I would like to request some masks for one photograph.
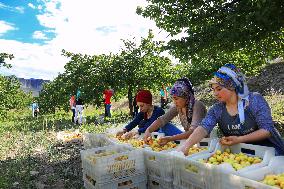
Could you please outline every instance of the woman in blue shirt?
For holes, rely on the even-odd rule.
[[[278,131],[274,126],[269,105],[263,97],[258,93],[249,92],[244,76],[236,66],[232,64],[227,64],[220,68],[215,74],[214,78],[210,81],[212,85],[212,89],[215,97],[218,99],[219,103],[216,103],[208,112],[206,116],[198,127],[194,131],[183,145],[179,148],[186,156],[189,148],[200,141],[211,132],[214,127],[218,124],[224,136],[220,141],[221,144],[226,145],[232,145],[240,143],[245,143],[268,146],[274,147],[276,151],[276,155],[284,155],[284,143]]]
[[[140,90],[137,95],[136,97],[137,105],[139,106],[140,110],[140,111],[137,115],[129,124],[125,126],[125,128],[117,133],[117,136],[120,136],[124,134],[125,138],[128,138],[137,133],[134,132],[129,132],[137,126],[139,127],[138,132],[139,134],[144,133],[147,128],[159,117],[165,113],[163,109],[157,106],[152,105],[152,95],[150,91],[148,90]],[[164,132],[166,136],[169,136],[179,134],[183,132],[179,130],[179,129],[169,122],[165,127],[165,128],[161,129],[161,132]]]

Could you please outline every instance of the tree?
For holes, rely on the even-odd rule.
[[[11,68],[11,65],[5,62],[5,58],[6,60],[7,58],[11,60],[14,58],[13,54],[4,53],[0,53],[0,67],[2,67],[2,66],[7,68]]]
[[[173,75],[173,66],[171,61],[168,57],[162,56],[164,43],[162,42],[153,40],[154,37],[150,29],[147,38],[141,38],[141,41],[139,45],[133,41],[129,40],[123,40],[124,46],[121,50],[120,55],[113,62],[114,70],[113,78],[118,85],[120,86],[120,90],[126,93],[128,97],[130,113],[132,113],[133,108],[132,103],[134,94],[138,89],[147,88],[145,89],[155,90],[159,89],[163,83],[172,81],[176,75]]]
[[[172,70],[174,69],[169,58],[162,56],[163,48],[163,42],[155,41],[153,40],[154,36],[150,30],[149,35],[145,38],[141,38],[141,41],[138,45],[133,38],[133,40],[123,40],[124,45],[118,54],[87,55],[71,53],[64,50],[61,53],[71,60],[65,65],[65,72],[61,74],[52,82],[44,86],[44,88],[40,95],[41,101],[49,101],[46,99],[52,99],[53,104],[52,107],[68,109],[68,99],[70,94],[74,94],[79,87],[85,103],[101,105],[102,99],[102,94],[105,89],[111,87],[115,92],[115,98],[118,99],[123,96],[128,95],[130,114],[132,111],[132,102],[134,93],[141,88],[145,88],[154,90],[158,89],[161,85],[163,83],[172,81],[176,76]],[[46,111],[54,111],[55,109],[48,108],[47,102],[45,107]]]
[[[216,1],[210,0],[206,1],[200,0],[187,1],[157,0],[147,0],[150,4],[144,8],[138,7],[136,12],[143,16],[154,20],[159,28],[163,29],[169,32],[172,37],[182,32],[187,35],[179,39],[170,40],[167,47],[175,57],[177,57],[185,63],[191,61],[191,66],[202,62],[210,66],[207,70],[216,69],[220,62],[228,61],[233,62],[242,62],[242,67],[251,68],[253,64],[255,69],[257,69],[266,63],[266,59],[272,59],[277,57],[283,55],[284,46],[283,42],[284,34],[284,4],[282,0],[274,0],[270,1],[264,0],[251,0],[243,1],[239,0],[223,1]],[[249,62],[243,62],[244,57],[250,58]]]
[[[32,100],[31,94],[25,94],[20,88],[20,83],[16,77],[14,76],[4,76],[0,75],[0,100],[1,98],[0,105],[0,118],[2,119],[6,117],[7,113],[7,111],[15,109],[21,109],[27,106]],[[13,55],[5,53],[0,53],[0,59],[1,63],[0,68],[1,66],[9,68],[12,66],[9,64],[5,63],[5,59],[10,58],[8,59],[13,59]]]

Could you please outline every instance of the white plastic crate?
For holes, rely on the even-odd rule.
[[[275,150],[273,147],[269,147],[257,145],[248,144],[242,143],[231,146],[224,146],[219,143],[217,143],[215,150],[211,153],[205,153],[192,157],[195,160],[203,159],[207,159],[213,155],[217,150],[221,150],[223,153],[225,149],[229,148],[231,152],[235,154],[238,153],[242,152],[242,153],[252,157],[257,156],[263,159],[260,163],[259,163],[248,166],[241,169],[237,171],[229,164],[227,163],[223,163],[219,165],[215,166],[218,172],[233,173],[231,174],[241,175],[246,172],[252,170],[263,167],[268,165],[271,158],[275,156]]]
[[[205,173],[206,180],[204,180],[206,188],[211,189],[209,188],[215,189],[218,184],[218,183],[222,182],[223,178],[223,173],[228,174],[232,174],[241,176],[247,172],[247,171],[259,169],[259,168],[267,166],[271,158],[275,156],[275,149],[270,147],[256,145],[248,144],[241,143],[236,145],[230,146],[222,146],[218,143],[216,147],[214,152],[206,154],[202,154],[192,157],[192,159],[196,161],[195,166],[199,167],[198,168],[198,171],[203,170],[200,172]],[[213,155],[217,150],[221,150],[223,152],[226,148],[230,149],[232,153],[239,153],[241,152],[249,156],[257,156],[263,159],[260,163],[259,163],[248,166],[241,169],[237,171],[229,164],[227,163],[223,163],[219,165],[214,165],[206,163],[206,164],[198,162],[199,159],[207,159]]]
[[[172,167],[176,164],[173,160],[173,156],[171,155],[175,155],[178,154],[174,149],[165,151],[157,152],[152,151],[147,148],[146,148],[144,152],[145,166],[146,164],[147,173],[152,176],[155,176],[162,179],[167,180],[173,180],[173,170],[177,167]],[[208,147],[208,150],[194,154],[188,157],[194,156],[197,154],[209,152],[214,151],[217,141],[216,139],[204,138],[201,142],[196,145],[198,147]],[[184,141],[180,141],[181,145]]]
[[[87,149],[93,148],[106,146],[111,145],[115,144],[114,143],[110,141],[106,135],[104,134],[87,133],[84,133],[83,136],[83,140],[84,148]]]
[[[189,183],[185,183],[184,186],[176,185],[174,182],[174,189],[204,189],[193,185]]]
[[[84,187],[87,189],[147,189],[147,184],[146,175],[144,174],[135,175],[131,177],[128,177],[117,180],[111,181],[113,182],[101,183],[97,183],[89,176],[85,174],[83,175]]]
[[[222,189],[226,189],[228,187],[233,188],[238,186],[238,188],[243,189],[248,189],[246,188],[253,189],[275,189],[278,187],[273,187],[262,183],[258,181],[262,181],[265,177],[267,175],[276,174],[280,174],[284,173],[284,156],[275,156],[277,157],[273,157],[267,166],[260,168],[254,170],[248,171],[242,175],[242,177],[234,175],[223,174],[221,178],[222,178],[221,182],[219,182],[220,186],[218,188]]]
[[[154,176],[148,175],[148,189],[173,189],[173,181],[171,180],[167,180],[159,178]]]
[[[214,151],[218,142],[219,141],[215,138],[204,138],[200,143],[196,144],[196,147],[206,147],[209,149],[198,153],[190,155],[191,156],[185,156],[180,152],[172,151],[171,154],[173,154],[172,160],[173,168],[173,172],[174,182],[176,186],[176,187],[187,188],[193,187],[194,188],[205,188],[205,178],[207,169],[203,167],[208,165],[206,165],[200,164],[194,161],[190,161],[189,159],[202,154],[206,154],[210,153]],[[193,171],[186,169],[190,165],[197,168],[194,169],[200,170],[197,173]]]
[[[271,158],[273,157],[275,152],[274,148],[262,146],[246,144],[239,144],[228,147],[222,146],[218,143],[217,144],[215,150],[211,152],[200,153],[193,156],[187,158],[188,160],[184,158],[180,157],[181,158],[175,158],[174,180],[177,185],[181,185],[181,183],[186,182],[201,188],[210,188],[215,189],[219,182],[221,182],[222,176],[222,172],[229,174],[235,174],[240,175],[247,171],[252,170],[266,166]],[[246,167],[237,171],[236,172],[230,164],[224,163],[220,165],[214,165],[206,163],[202,163],[197,160],[202,159],[207,159],[213,155],[217,150],[221,150],[223,152],[226,148],[230,148],[232,153],[239,153],[241,152],[248,155],[253,156],[260,156],[264,160],[260,163]],[[184,181],[185,178],[188,181]]]
[[[181,152],[178,152],[173,150],[171,153],[172,155],[186,158],[190,158],[195,156],[198,155],[202,154],[206,154],[214,152],[219,140],[218,138],[204,138],[198,143],[193,146],[195,147],[202,148],[206,147],[208,149],[197,153],[186,156]],[[178,141],[177,140],[178,144],[182,144],[186,141],[184,140],[180,140],[182,141]]]
[[[180,157],[178,156],[174,156],[173,159],[174,166],[173,169],[174,184],[182,188],[194,187],[199,188],[207,188],[207,184],[209,184],[208,179],[211,179],[208,175],[209,170],[214,168],[211,165],[198,162],[189,158]]]
[[[62,131],[58,132],[56,138],[64,144],[67,144],[78,143],[82,142],[82,133],[80,133],[78,129],[74,131],[65,130],[67,131]]]
[[[81,151],[82,167],[84,172],[96,181],[96,183],[103,183],[112,180],[127,177],[141,173],[145,173],[145,168],[143,155],[143,151],[140,149],[134,149],[121,145],[113,145],[91,149]],[[100,154],[101,157],[91,158],[90,157],[98,156]],[[102,156],[102,152],[109,155]]]
[[[146,169],[148,175],[153,176],[160,178],[164,180],[173,180],[172,163],[171,158],[171,154],[163,152],[164,151],[158,152],[157,152],[147,149],[145,149],[144,152],[144,157]]]
[[[222,179],[217,183],[216,181],[216,184],[218,184],[213,187],[210,188],[214,189],[212,188],[225,189],[264,189],[279,189],[278,187],[274,187],[266,185],[257,181],[256,181],[246,178],[236,175],[224,173],[221,173]]]

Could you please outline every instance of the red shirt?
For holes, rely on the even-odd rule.
[[[110,90],[105,90],[103,94],[104,94],[105,102],[105,104],[111,104],[111,101],[110,100],[113,94],[113,91],[109,89]]]

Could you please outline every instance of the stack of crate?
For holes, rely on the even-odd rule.
[[[148,183],[148,188],[151,189],[173,189],[173,167],[171,159],[172,157],[169,153],[175,149],[163,150],[158,152],[154,151],[150,148],[145,148],[144,151],[144,159],[146,168]],[[163,133],[154,132],[152,133],[151,133],[153,138],[159,139],[159,138],[164,136]]]
[[[202,155],[203,154],[209,154],[214,151],[217,145],[218,141],[218,139],[214,138],[204,138],[203,140],[198,143],[195,147],[200,148],[205,148],[206,150],[193,154],[187,155],[189,156],[185,156],[182,154],[175,154],[172,159],[174,165],[173,169],[174,181],[174,188],[177,189],[204,189],[206,188],[205,184],[206,174],[207,169],[199,169],[199,168],[194,161],[190,160],[192,159],[197,156],[197,157]]]
[[[135,149],[122,145],[108,145],[110,146],[99,147],[81,151],[81,155],[83,172],[83,176],[84,184],[85,188],[90,189],[146,189],[147,179],[146,181],[145,167],[143,157],[143,151],[140,149]]]

